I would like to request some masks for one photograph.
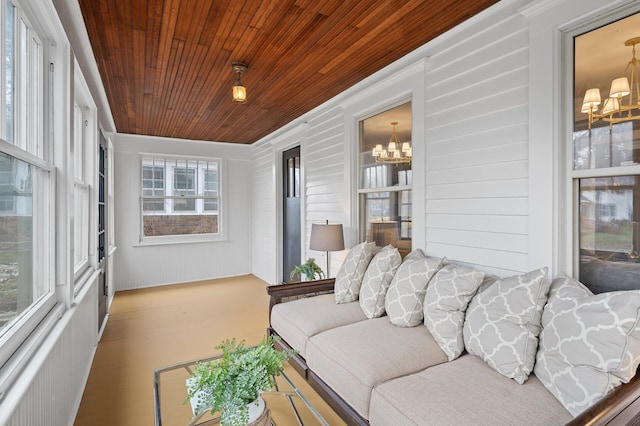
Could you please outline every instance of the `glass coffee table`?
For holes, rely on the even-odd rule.
[[[186,379],[190,377],[194,368],[197,363],[210,361],[219,357],[215,356],[183,363],[155,370],[154,377],[155,409],[155,426],[182,426],[213,425],[219,424],[218,417],[207,412],[194,418],[190,404],[185,402],[187,396]],[[286,374],[293,368],[287,365],[284,372],[276,378],[277,387],[271,391],[261,394],[271,412],[273,426],[302,425],[318,425],[329,426],[325,420],[296,386]]]

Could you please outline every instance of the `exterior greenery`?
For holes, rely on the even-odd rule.
[[[324,273],[320,267],[315,263],[315,258],[309,258],[304,264],[296,266],[291,272],[290,276],[292,279],[298,274],[300,274],[302,280],[302,275],[306,275],[309,280],[316,278],[320,279],[324,278]]]
[[[226,340],[215,348],[224,352],[220,358],[196,365],[192,380],[188,385],[188,399],[195,399],[195,413],[200,414],[208,410],[212,413],[219,413],[221,425],[226,426],[239,426],[248,424],[248,405],[258,398],[259,392],[271,390],[275,384],[275,377],[283,371],[284,362],[298,351],[278,351],[273,347],[274,337],[264,338],[259,346],[247,348],[244,341],[236,345],[236,340]]]

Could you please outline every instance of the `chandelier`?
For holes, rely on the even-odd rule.
[[[410,142],[406,142],[400,143],[397,136],[395,126],[399,123],[395,121],[390,123],[394,127],[386,149],[383,149],[382,144],[378,144],[372,149],[372,154],[376,161],[376,163],[392,163],[396,164],[405,163],[410,163],[412,158],[412,147]]]
[[[632,46],[632,57],[625,69],[623,75],[625,75],[630,68],[630,80],[625,76],[612,80],[609,97],[605,101],[599,114],[598,107],[601,103],[600,90],[596,88],[588,89],[585,94],[581,109],[581,113],[588,113],[589,128],[591,128],[592,123],[599,120],[609,122],[610,126],[617,123],[634,120],[640,120],[640,85],[638,82],[638,60],[635,54],[635,48],[636,44],[640,44],[640,37],[635,37],[625,41],[625,46]],[[622,98],[629,95],[626,105]]]

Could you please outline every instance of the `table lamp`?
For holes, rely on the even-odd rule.
[[[326,252],[327,271],[326,278],[330,278],[330,263],[329,252],[344,250],[344,246],[343,229],[342,224],[329,224],[328,219],[325,224],[317,223],[313,223],[312,225],[309,248],[311,250],[322,251]]]

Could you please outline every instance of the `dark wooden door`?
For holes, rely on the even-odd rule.
[[[107,300],[108,296],[106,258],[106,219],[107,211],[106,207],[107,177],[106,169],[107,159],[107,153],[106,140],[103,134],[100,132],[99,151],[98,184],[98,236],[97,240],[98,244],[98,266],[99,272],[98,287],[98,329],[100,329],[107,313]]]
[[[290,277],[290,273],[294,267],[300,264],[301,258],[301,222],[300,199],[300,146],[283,152],[283,278],[283,282],[289,282],[293,280]]]

